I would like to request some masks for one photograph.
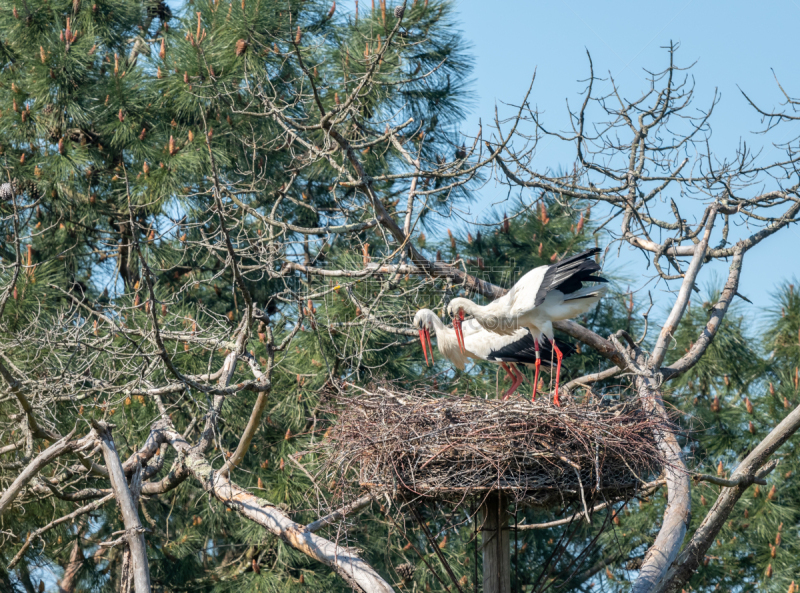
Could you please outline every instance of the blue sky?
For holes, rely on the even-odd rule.
[[[662,70],[667,64],[667,52],[662,48],[672,41],[679,43],[678,64],[697,62],[691,72],[696,84],[696,107],[707,107],[716,88],[722,97],[712,119],[711,148],[717,156],[732,156],[741,139],[762,150],[761,161],[779,158],[781,152],[771,145],[800,135],[800,122],[768,135],[754,133],[761,129],[760,118],[747,104],[738,87],[766,108],[777,106],[782,98],[773,78],[773,69],[788,93],[800,96],[800,63],[797,59],[797,26],[800,21],[800,1],[775,1],[764,7],[751,2],[736,1],[723,3],[694,0],[663,3],[637,1],[593,2],[579,0],[550,2],[511,0],[499,2],[455,0],[461,28],[475,56],[474,82],[475,102],[463,132],[474,133],[480,119],[491,120],[496,102],[519,103],[535,69],[537,76],[531,102],[543,111],[551,128],[566,129],[566,99],[575,105],[588,74],[586,50],[591,52],[596,76],[608,77],[609,71],[626,97],[632,98],[648,88],[645,69]],[[793,225],[747,253],[740,291],[751,299],[758,311],[770,305],[769,293],[782,281],[800,277],[800,227]],[[540,168],[571,168],[575,149],[552,141],[537,157]],[[606,262],[611,268],[622,268],[629,276],[641,277],[645,261],[625,252],[617,262],[616,250]],[[506,188],[487,185],[471,211],[478,216],[506,193]],[[701,288],[716,275],[722,281],[727,269],[716,264],[700,276]]]

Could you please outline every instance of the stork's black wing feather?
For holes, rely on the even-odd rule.
[[[524,337],[501,348],[491,351],[487,358],[491,361],[525,364],[535,364],[536,360],[536,353],[535,344],[531,333],[527,332]],[[550,365],[553,351],[552,346],[545,338],[540,342],[539,347],[542,364]],[[559,340],[555,340],[565,359],[570,356],[577,350],[570,344]]]
[[[549,267],[537,292],[533,306],[539,306],[545,299],[548,293],[553,290],[558,290],[565,294],[569,294],[581,290],[583,281],[608,282],[604,278],[592,275],[596,272],[600,272],[601,268],[591,257],[600,252],[600,248],[593,248],[563,260]]]

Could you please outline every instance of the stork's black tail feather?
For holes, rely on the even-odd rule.
[[[486,358],[491,361],[525,364],[535,364],[536,360],[536,350],[532,335],[529,331],[523,339],[515,342],[511,345],[492,351]],[[549,367],[554,360],[552,344],[544,337],[539,344],[539,350],[542,364]],[[570,344],[557,339],[556,343],[564,358],[567,358],[576,352],[576,348]]]
[[[556,289],[567,295],[583,288],[582,282],[608,282],[608,280],[600,276],[595,276],[594,273],[601,271],[600,265],[594,261],[593,256],[601,251],[599,248],[593,248],[567,258],[549,267],[537,292],[535,306],[541,305],[549,292]]]
[[[595,247],[561,260],[554,265],[560,267],[567,267],[577,262],[580,262],[589,258],[601,252],[600,248]]]

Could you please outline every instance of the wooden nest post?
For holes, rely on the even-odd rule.
[[[483,565],[483,593],[511,593],[510,537],[509,526],[508,497],[502,492],[496,492],[488,495],[480,508],[478,519],[481,525],[482,536],[481,541]]]

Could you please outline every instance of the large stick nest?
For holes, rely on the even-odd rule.
[[[348,474],[355,468],[360,486],[370,489],[386,489],[406,497],[421,496],[449,500],[484,495],[490,491],[502,490],[523,504],[545,506],[575,500],[628,496],[662,465],[662,459],[653,437],[662,420],[648,418],[636,400],[613,404],[608,402],[570,403],[558,409],[543,397],[534,403],[517,397],[507,402],[441,394],[401,391],[392,386],[381,386],[347,398],[328,441],[330,469]]]

